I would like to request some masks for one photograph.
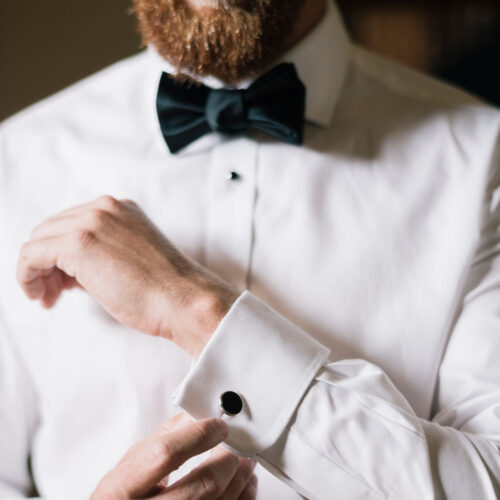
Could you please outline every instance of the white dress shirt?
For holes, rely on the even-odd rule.
[[[494,499],[500,495],[500,112],[455,89],[371,54],[349,42],[335,6],[330,4],[325,19],[283,59],[294,63],[307,89],[305,142],[301,147],[284,144],[255,131],[235,138],[210,133],[176,155],[170,154],[160,133],[154,100],[164,64],[151,49],[117,64],[3,122],[0,132],[0,498],[21,496],[29,489],[28,456],[40,495],[47,499],[87,498],[99,480],[130,447],[182,408],[195,417],[219,414],[218,397],[229,389],[242,395],[243,412],[227,419],[232,429],[227,443],[239,453],[255,456],[273,475],[260,468],[259,499],[275,500],[298,499],[298,494],[317,499]],[[242,292],[196,363],[172,343],[138,333],[115,322],[84,291],[68,291],[53,310],[45,310],[25,297],[14,279],[18,250],[36,224],[61,210],[104,194],[134,199],[177,247],[230,282]]]

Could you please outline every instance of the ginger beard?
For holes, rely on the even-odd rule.
[[[190,74],[203,76],[212,75],[230,84],[249,76],[270,64],[283,52],[287,38],[292,31],[302,0],[212,0],[209,5],[194,9],[187,5],[186,0],[133,0],[134,9],[139,21],[139,28],[145,45],[152,44],[160,55],[175,67],[180,77],[186,77]]]

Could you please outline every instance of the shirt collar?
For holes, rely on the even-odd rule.
[[[296,45],[279,59],[276,63],[289,62],[294,64],[299,76],[306,88],[306,119],[311,122],[324,127],[329,126],[347,71],[351,48],[351,44],[336,4],[330,0],[327,0],[327,7],[324,17],[312,31]],[[155,63],[165,72],[170,73],[175,72],[173,66],[160,56],[150,44],[148,50]],[[192,75],[198,81],[211,88],[220,88],[225,86],[224,82],[214,77],[199,77]],[[259,75],[241,82],[235,87],[240,88],[247,88]]]
[[[280,62],[289,62],[294,63],[299,76],[306,88],[306,120],[327,127],[331,120],[347,71],[351,47],[350,41],[337,7],[331,0],[327,0],[327,9],[325,15],[318,25],[300,42],[281,58]]]

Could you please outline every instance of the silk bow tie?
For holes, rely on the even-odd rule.
[[[254,81],[248,89],[211,89],[203,85],[176,82],[166,73],[162,74],[157,97],[157,109],[162,133],[171,152],[175,153],[205,134],[212,132],[219,132],[232,135],[241,133],[251,127],[259,129],[284,142],[301,145],[304,122],[305,88],[297,75],[294,65],[290,63],[281,63]]]

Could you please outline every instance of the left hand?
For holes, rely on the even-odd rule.
[[[17,278],[27,296],[32,299],[38,299],[44,307],[49,308],[55,304],[63,290],[78,286],[84,288],[118,321],[140,331],[172,340],[194,357],[198,356],[223,316],[237,297],[237,293],[220,279],[178,251],[157,229],[134,202],[126,200],[119,201],[109,196],[103,196],[93,202],[72,208],[50,218],[34,229],[29,242],[23,244],[18,261]]]
[[[90,500],[132,500],[136,499],[175,500],[188,499],[193,500],[212,499],[241,500],[256,500],[256,477],[252,474],[255,466],[254,461],[234,456],[221,446],[215,446],[227,436],[227,426],[219,420],[206,419],[193,423],[185,416],[178,415],[165,422],[157,431],[131,448],[117,465],[101,479]],[[168,475],[191,457],[198,455],[212,448],[212,454],[198,466],[174,483],[169,484]]]

